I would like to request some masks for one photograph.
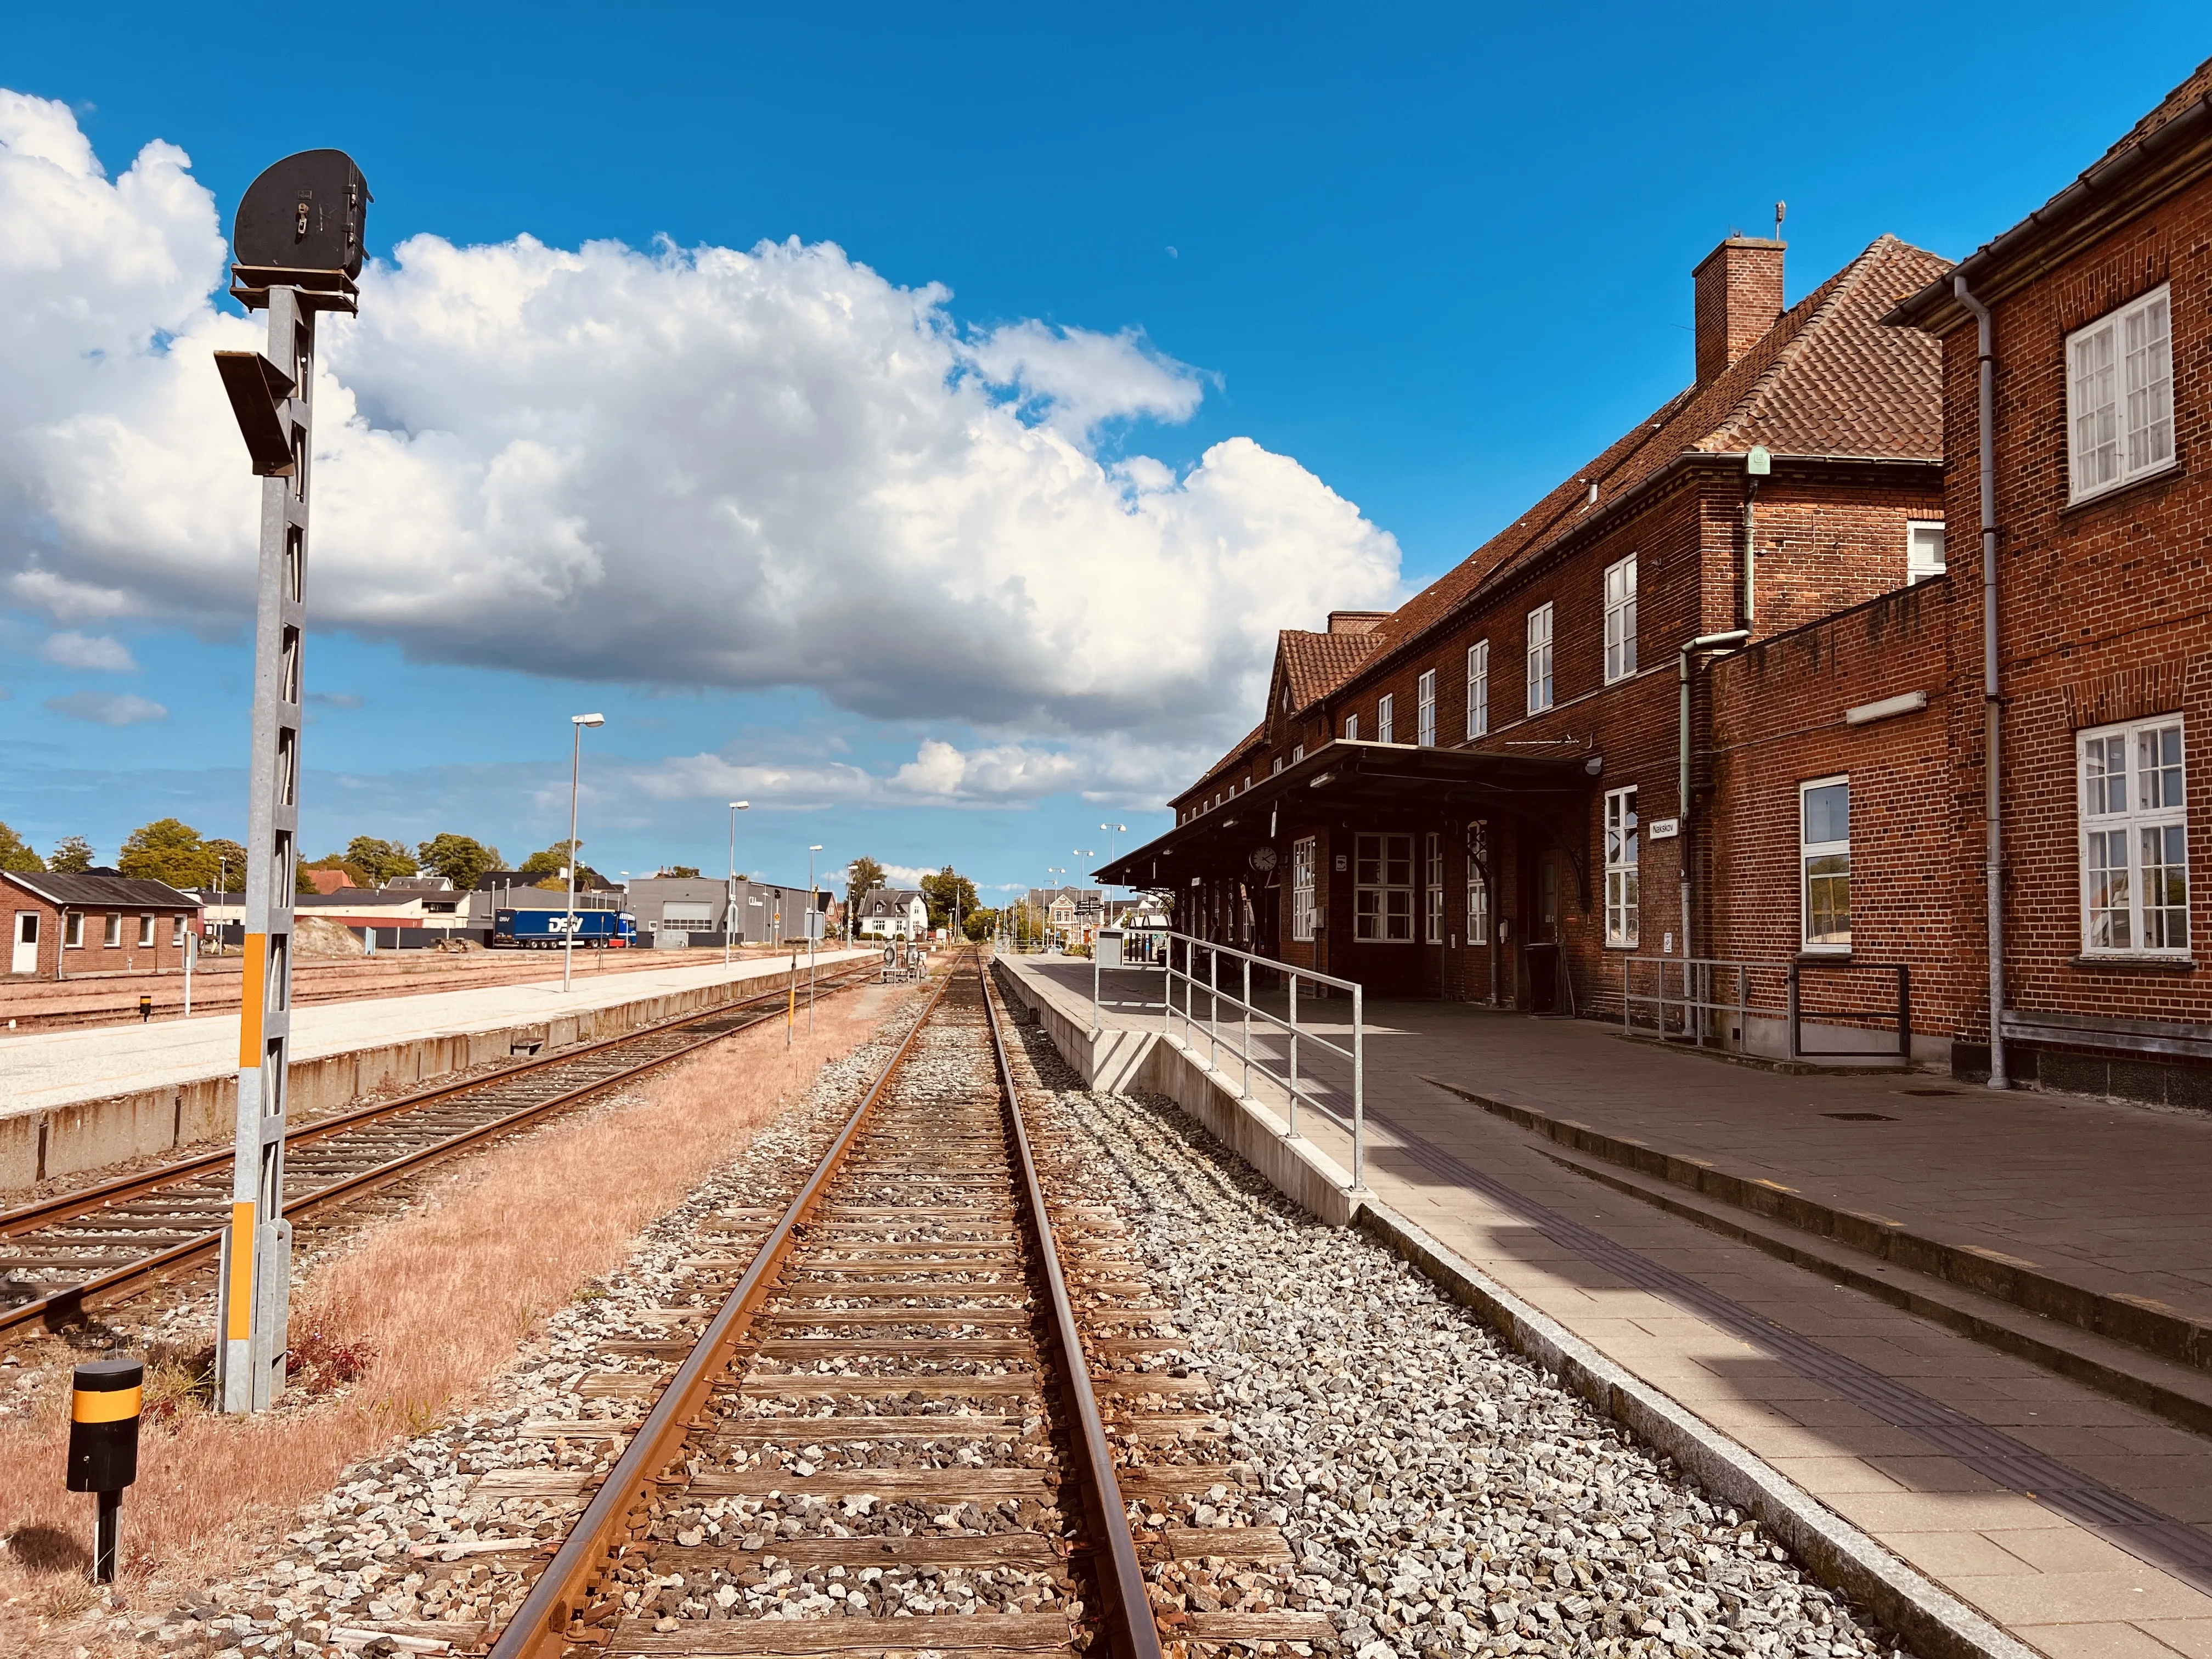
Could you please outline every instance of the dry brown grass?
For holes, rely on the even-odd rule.
[[[673,1206],[714,1168],[740,1152],[782,1103],[801,1092],[821,1063],[862,1042],[886,1006],[883,994],[868,990],[817,1008],[815,1037],[786,1050],[781,1024],[763,1025],[638,1088],[646,1103],[587,1121],[560,1125],[492,1150],[435,1194],[431,1206],[375,1229],[303,1286],[293,1316],[374,1350],[365,1373],[340,1396],[249,1420],[189,1410],[173,1415],[173,1432],[144,1434],[139,1477],[124,1507],[125,1600],[137,1609],[166,1612],[189,1588],[238,1570],[258,1541],[287,1530],[299,1506],[331,1488],[344,1468],[399,1436],[422,1431],[512,1361],[517,1344],[590,1279],[618,1265],[641,1228]],[[0,1562],[0,1652],[27,1655],[104,1648],[73,1616],[88,1606],[83,1562],[72,1540],[90,1539],[91,1499],[60,1491],[67,1428],[65,1382],[38,1419],[0,1427],[0,1528],[12,1546]]]

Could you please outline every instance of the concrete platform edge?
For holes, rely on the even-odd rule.
[[[1495,1281],[1405,1217],[1370,1199],[1362,1206],[1358,1224],[1411,1262],[1492,1327],[1516,1352],[1540,1365],[1698,1483],[1711,1496],[1751,1514],[1813,1571],[1814,1577],[1900,1635],[1925,1659],[2034,1659],[2034,1650],[2012,1638],[1814,1498],[1774,1468]]]
[[[337,1109],[379,1089],[427,1083],[441,1076],[523,1053],[555,1053],[685,1014],[701,1013],[761,991],[759,977],[691,988],[554,1018],[473,1031],[446,1032],[295,1061],[290,1073],[290,1110],[301,1117]],[[26,1190],[48,1176],[80,1173],[228,1135],[234,1128],[236,1076],[228,1073],[49,1107],[28,1107],[0,1116],[0,1192]]]
[[[1972,1245],[1954,1244],[1912,1231],[1901,1223],[1826,1205],[1781,1186],[1571,1120],[1562,1119],[1431,1075],[1422,1080],[1557,1144],[1652,1177],[1915,1273],[2142,1350],[2155,1358],[2201,1371],[2212,1371],[2212,1328],[2140,1298],[2094,1291]]]
[[[1115,1093],[1141,1086],[1169,1097],[1254,1167],[1288,1200],[1328,1225],[1357,1224],[1409,1261],[1491,1327],[1518,1353],[1539,1364],[1720,1500],[1753,1515],[1825,1584],[1903,1637],[1923,1659],[2037,1659],[2037,1653],[1929,1579],[1741,1445],[1512,1292],[1403,1216],[1369,1196],[1356,1203],[1345,1193],[1350,1174],[1306,1144],[1285,1141],[1281,1121],[1236,1095],[1217,1074],[1160,1034],[1113,1030],[1095,1056],[1086,1008],[1063,1006],[1051,987],[998,961],[994,974],[1005,994],[1040,1025],[1064,1060],[1095,1091]]]
[[[1349,1224],[1358,1207],[1347,1193],[1351,1174],[1306,1139],[1288,1139],[1285,1123],[1259,1103],[1243,1099],[1228,1082],[1170,1036],[1123,1029],[1107,1030],[1095,1048],[1085,1008],[1065,1006],[1051,983],[1035,981],[1002,962],[994,964],[1001,990],[1042,1027],[1056,1050],[1094,1091],[1125,1093],[1138,1087],[1167,1097],[1249,1163],[1300,1207],[1331,1225]]]

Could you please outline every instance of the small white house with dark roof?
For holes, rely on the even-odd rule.
[[[919,890],[878,888],[867,893],[858,910],[858,930],[860,937],[903,939],[925,939],[930,927],[927,898]]]

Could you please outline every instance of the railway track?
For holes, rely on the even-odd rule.
[[[409,1173],[520,1128],[783,1012],[787,988],[781,985],[749,999],[549,1056],[520,1061],[489,1076],[432,1088],[301,1126],[287,1134],[285,1214],[295,1218],[341,1205]],[[229,1217],[231,1151],[225,1148],[0,1213],[0,1336],[36,1325],[56,1327],[135,1294],[159,1279],[215,1257]],[[872,963],[822,982],[824,994],[873,981],[877,969]]]
[[[561,1655],[1082,1651],[1151,1656],[1161,1650],[1091,1369],[1103,1340],[1077,1310],[1133,1269],[1085,1247],[1081,1218],[1052,1212],[983,976],[973,956],[962,959],[786,1209],[725,1216],[700,1283],[727,1292],[686,1312],[700,1326],[671,1344],[685,1357],[492,1649],[493,1659],[550,1659]],[[794,1581],[820,1585],[795,1613],[782,1590]]]

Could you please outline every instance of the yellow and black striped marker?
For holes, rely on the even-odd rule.
[[[97,1493],[99,1501],[94,1552],[94,1577],[99,1583],[114,1582],[119,1540],[119,1515],[122,1491],[136,1481],[144,1372],[143,1362],[122,1358],[87,1362],[75,1367],[65,1489]]]

